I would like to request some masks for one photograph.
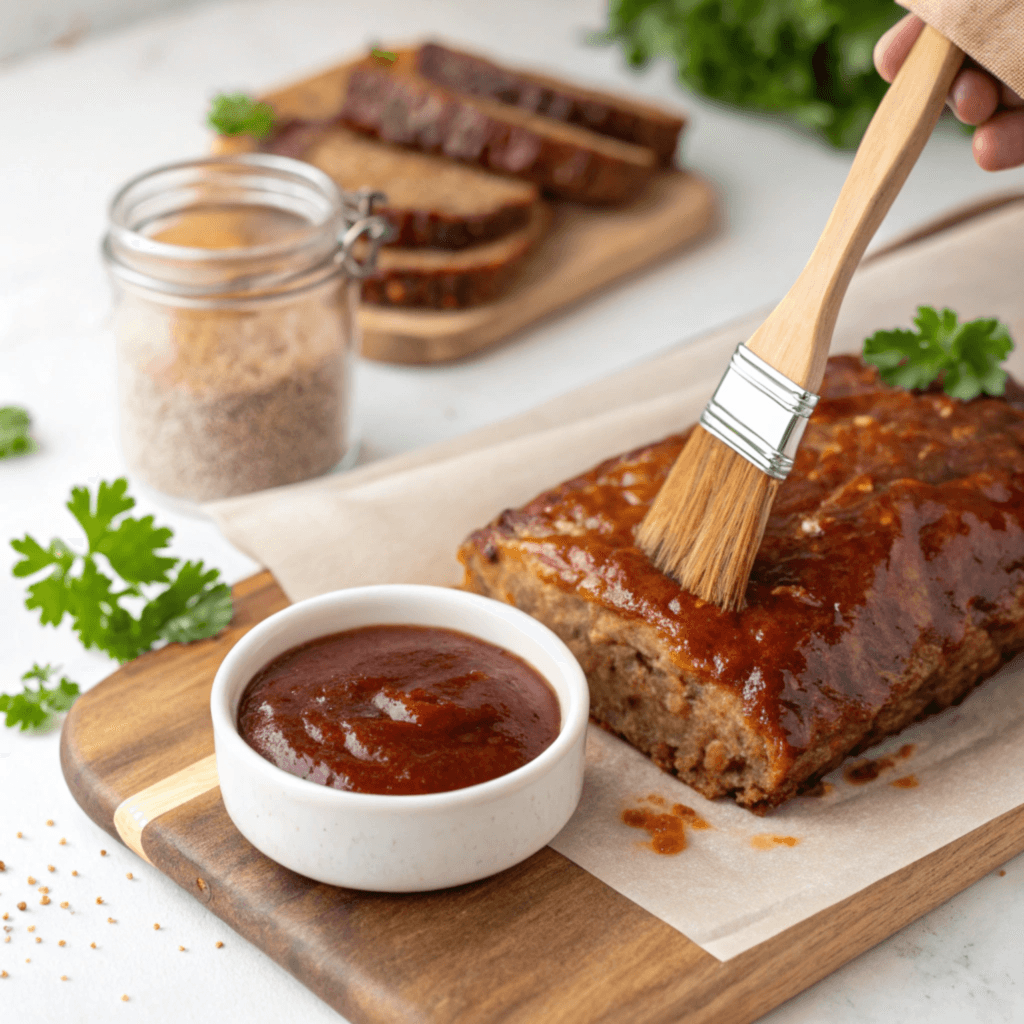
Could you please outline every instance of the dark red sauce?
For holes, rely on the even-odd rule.
[[[329,635],[294,648],[277,657],[254,677],[243,694],[238,719],[240,735],[262,756],[287,772],[332,788],[382,794],[420,794],[460,789],[504,775],[534,759],[553,742],[560,728],[559,701],[547,681],[520,658],[492,644],[449,629],[384,624]]]

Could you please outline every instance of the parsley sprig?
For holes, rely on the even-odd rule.
[[[35,451],[37,446],[28,433],[31,422],[28,412],[20,407],[12,406],[0,407],[0,459]]]
[[[888,384],[909,389],[925,389],[937,380],[941,381],[944,391],[953,398],[970,400],[982,394],[999,395],[1004,393],[1008,373],[999,366],[1014,347],[1006,326],[996,319],[979,319],[961,324],[955,312],[945,307],[940,313],[929,306],[920,306],[915,319],[916,331],[900,330],[879,331],[865,340],[863,360],[878,367],[882,377]]]
[[[207,116],[208,124],[222,135],[248,135],[255,138],[264,138],[274,130],[274,110],[269,104],[257,101],[244,93],[218,94],[213,100]]]
[[[51,687],[47,685],[59,669],[48,664],[44,667],[34,663],[32,668],[20,677],[25,684],[20,694],[0,694],[0,714],[4,714],[6,727],[20,726],[21,730],[43,731],[52,725],[56,715],[68,710],[80,692],[78,684],[63,676],[57,685]],[[38,679],[38,688],[33,688],[29,682]]]
[[[88,488],[74,487],[67,507],[85,532],[89,550],[79,556],[64,541],[54,538],[46,548],[29,535],[10,544],[22,557],[12,569],[17,578],[33,577],[49,569],[49,573],[29,586],[25,606],[40,613],[40,624],[58,626],[67,614],[84,647],[96,647],[122,663],[137,657],[160,641],[189,642],[215,635],[231,621],[232,607],[230,588],[219,580],[218,569],[205,569],[202,561],[184,561],[160,553],[172,537],[171,529],[155,527],[152,515],[139,518],[125,515],[136,503],[127,493],[127,479],[100,483],[94,500]],[[128,608],[142,604],[137,618]],[[159,583],[165,585],[155,593],[152,588]],[[109,568],[119,583],[102,569]]]

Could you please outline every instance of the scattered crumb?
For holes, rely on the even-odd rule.
[[[96,904],[100,905],[104,902],[102,897],[96,897]]]
[[[915,775],[909,773],[909,775],[898,778],[889,783],[890,787],[908,789],[918,787],[919,783]]]
[[[132,880],[133,878],[133,873],[129,871],[126,875],[127,880]]]
[[[58,946],[63,947],[67,944],[66,943],[64,939],[60,940],[59,939]]]
[[[35,924],[28,926],[27,931],[31,933],[35,931]]]
[[[17,908],[21,911],[26,910],[27,905],[23,900],[17,904]]]
[[[48,905],[51,901],[49,895],[43,895],[40,901],[40,905]]]
[[[35,941],[37,944],[42,942],[42,941],[41,937],[37,936],[35,939]]]
[[[62,837],[59,841],[59,845],[66,845],[66,838]]]
[[[153,927],[155,931],[160,929],[160,927],[159,923],[154,923]]]
[[[95,942],[91,942],[90,944],[90,948],[95,949],[97,948]]]
[[[215,944],[215,948],[222,948],[224,944],[222,941],[218,940]]]
[[[778,846],[794,847],[801,841],[796,837],[764,833],[751,836],[750,845],[759,850],[768,850]]]
[[[69,978],[65,975],[60,976],[60,980],[65,981],[69,980],[67,979]]]
[[[63,909],[67,909],[69,905],[69,901],[62,901],[59,906]]]
[[[32,876],[28,876],[28,877],[27,881],[29,885],[35,885],[36,881],[36,879]]]
[[[77,870],[72,870],[71,874],[73,875],[71,876],[77,876],[78,874]]]
[[[52,819],[48,819],[46,822],[47,826],[51,827],[54,825],[54,821]]]
[[[121,997],[121,1000],[126,1002],[130,1000],[127,994],[123,994]]]
[[[6,978],[8,977],[8,973],[4,970],[0,970],[0,978]]]
[[[101,849],[100,851],[100,855],[102,856],[106,856],[107,855],[107,851],[105,849]]]
[[[3,920],[8,920],[9,918],[9,913],[5,911],[2,917]]]
[[[23,838],[23,835],[21,831],[18,831],[16,834],[17,838]]]
[[[197,878],[196,881],[197,886],[201,891],[205,891],[207,887],[207,883],[201,878]]]
[[[9,935],[7,936],[5,936],[4,941],[5,943],[9,943],[11,940]]]
[[[183,945],[179,945],[178,949],[180,950],[178,951],[185,951],[185,947]]]
[[[41,886],[38,891],[44,895],[49,893],[49,888],[46,886]]]
[[[47,870],[52,873],[56,871],[55,866],[51,865],[47,865]]]
[[[31,958],[26,958],[25,962],[27,963],[31,963]]]
[[[111,924],[116,923],[116,919],[111,918],[113,917],[108,917],[107,922]]]
[[[1,859],[0,861],[0,872],[2,872],[6,870],[5,864]]]
[[[1005,877],[1006,873],[1005,869],[1001,869],[998,873],[999,877]]]

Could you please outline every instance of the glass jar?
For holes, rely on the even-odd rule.
[[[351,417],[352,358],[357,346],[358,278],[369,272],[388,225],[370,214],[377,194],[344,195],[320,170],[299,161],[272,155],[242,155],[184,162],[155,169],[130,181],[112,200],[102,252],[116,289],[113,322],[116,342],[122,446],[129,469],[139,480],[186,505],[296,482],[351,463],[356,453]],[[351,250],[362,234],[366,260],[359,265]]]

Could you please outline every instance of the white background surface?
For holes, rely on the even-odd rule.
[[[201,116],[212,93],[227,88],[262,89],[333,61],[371,40],[399,40],[439,33],[512,59],[681,104],[694,115],[684,146],[685,161],[718,182],[728,223],[718,238],[586,303],[470,363],[432,368],[362,367],[358,384],[365,461],[440,440],[524,409],[770,302],[784,292],[811,250],[851,160],[777,124],[719,108],[679,92],[664,64],[637,78],[623,68],[618,51],[584,46],[584,34],[603,25],[600,0],[519,0],[515,5],[479,0],[378,0],[372,3],[275,0],[197,7],[20,62],[0,75],[0,402],[30,408],[42,450],[29,458],[0,462],[0,542],[28,531],[45,543],[55,534],[75,541],[74,522],[62,506],[71,486],[120,474],[106,285],[96,254],[107,200],[122,180],[157,163],[203,152],[208,143]],[[336,1014],[192,899],[97,828],[70,798],[59,771],[57,734],[33,738],[0,728],[0,911],[10,913],[11,943],[0,943],[0,1018],[4,1021],[338,1021]],[[765,1018],[773,1024],[1024,1021],[1024,857],[1018,859]],[[1024,187],[1024,171],[987,176],[972,164],[966,139],[947,125],[933,138],[878,236],[881,241],[971,198]],[[34,660],[57,662],[87,689],[115,667],[101,657],[81,651],[67,630],[42,629],[22,606],[23,588],[8,575],[14,552],[0,548],[0,686],[9,691]],[[175,530],[174,552],[207,559],[235,581],[257,568],[208,526],[140,502]],[[50,884],[52,904],[41,907],[36,887]]]

